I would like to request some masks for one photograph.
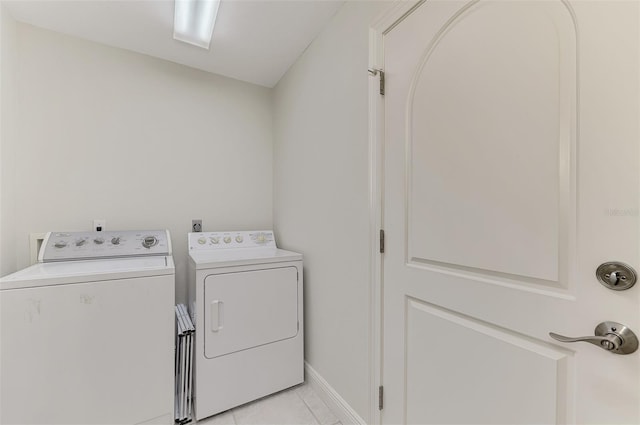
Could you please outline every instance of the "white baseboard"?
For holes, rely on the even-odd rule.
[[[355,411],[329,384],[326,380],[305,361],[305,380],[333,413],[338,417],[343,425],[366,425],[366,421],[361,417]]]

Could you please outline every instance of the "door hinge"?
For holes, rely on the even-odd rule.
[[[385,237],[384,230],[382,229],[380,229],[380,253],[384,253],[385,249]]]
[[[379,410],[383,410],[383,399],[384,391],[383,386],[379,386],[378,396],[378,408]]]
[[[368,69],[369,73],[374,76],[379,74],[379,84],[380,82],[379,91],[380,95],[384,95],[385,93],[385,74],[383,70],[379,69]]]

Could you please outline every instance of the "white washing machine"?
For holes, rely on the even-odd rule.
[[[303,350],[303,291],[302,254],[276,248],[273,231],[243,231],[235,232],[189,233],[188,240],[190,258],[189,273],[189,298],[190,312],[196,328],[194,367],[194,387],[195,415],[198,420],[298,384],[304,381]]]
[[[1,330],[0,337],[0,424],[110,424],[173,423],[174,341],[174,298],[175,274],[169,233],[165,231],[99,232],[48,232],[39,253],[39,263],[0,279]]]

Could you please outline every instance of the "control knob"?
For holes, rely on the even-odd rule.
[[[243,237],[241,235],[237,235],[239,236],[236,236],[235,240],[237,241],[235,242],[242,243],[243,241]]]
[[[145,236],[142,243],[143,247],[144,247],[148,249],[158,244],[158,239],[154,236]]]
[[[210,237],[211,242],[214,244],[218,244],[220,239],[219,237]]]
[[[86,243],[86,239],[78,239],[75,241],[75,245],[79,247],[82,246]]]
[[[206,243],[206,239],[204,237],[200,237],[199,239],[198,237],[198,243],[202,245]]]
[[[93,240],[93,241],[95,244],[100,245],[104,243],[104,239],[102,237],[98,237]]]
[[[63,248],[67,246],[67,242],[65,241],[57,241],[59,242],[55,242],[54,246],[57,248]]]
[[[224,242],[228,244],[228,243],[232,242],[230,241],[232,240],[230,236],[225,236],[223,240],[224,240]]]
[[[119,245],[121,241],[121,238],[117,236],[111,239],[111,243],[114,245]]]

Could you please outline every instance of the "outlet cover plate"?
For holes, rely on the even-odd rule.
[[[105,231],[106,225],[106,220],[104,219],[94,219],[93,222],[93,226],[92,230],[95,231]]]

